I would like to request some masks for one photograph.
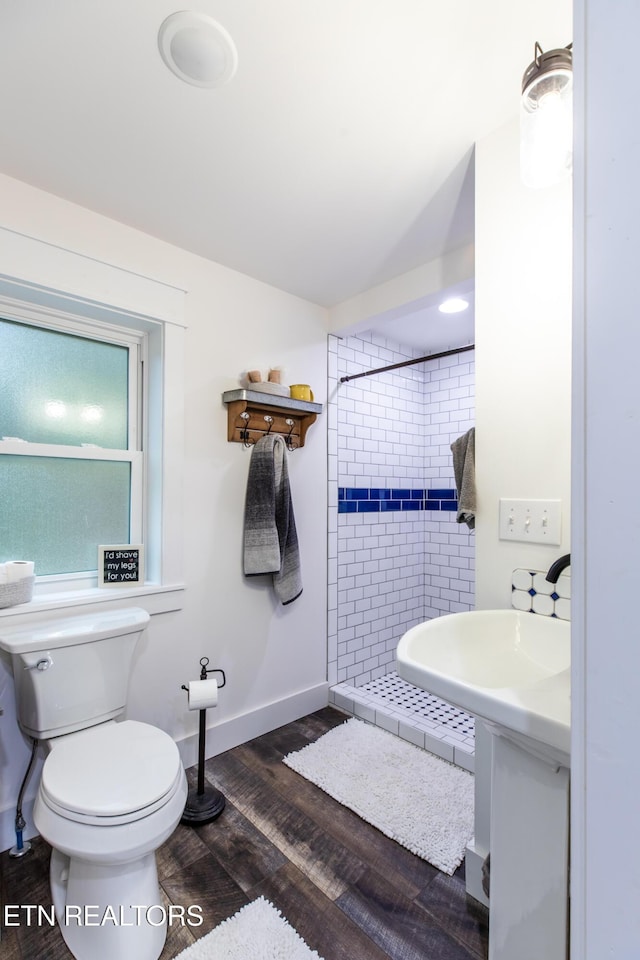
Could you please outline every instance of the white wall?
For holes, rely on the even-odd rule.
[[[329,330],[339,335],[355,334],[369,330],[371,319],[390,321],[408,315],[423,307],[431,306],[439,301],[442,290],[474,279],[474,246],[470,245],[448,253],[417,268],[370,289],[331,308],[329,312]]]
[[[572,906],[571,955],[574,960],[625,960],[637,956],[640,940],[639,881],[637,848],[640,771],[638,763],[640,648],[638,624],[638,545],[640,538],[640,502],[637,493],[640,470],[640,392],[638,370],[640,327],[637,318],[637,283],[640,242],[640,144],[637,131],[637,39],[640,33],[640,6],[635,2],[611,3],[607,0],[576,0],[575,11],[576,134],[575,139],[575,319],[574,466],[572,710]]]
[[[570,550],[571,428],[571,182],[543,190],[530,190],[521,184],[519,169],[519,122],[517,118],[476,144],[476,447],[477,493],[476,542],[476,608],[505,608],[511,606],[511,573],[518,567],[546,570],[554,559]],[[561,499],[562,503],[562,542],[559,547],[500,541],[498,534],[499,498]],[[480,866],[490,847],[490,737],[481,725],[476,725],[476,816],[474,845],[467,856],[467,888],[478,896],[481,888]]]
[[[219,725],[207,740],[210,755],[326,704],[326,427],[322,417],[310,428],[304,448],[290,456],[290,478],[300,544],[304,593],[288,607],[278,605],[265,577],[246,582],[241,571],[241,545],[244,499],[250,451],[226,441],[226,409],[221,400],[222,391],[239,386],[239,376],[245,369],[283,365],[287,382],[311,382],[318,401],[325,402],[327,313],[324,309],[5,177],[0,177],[0,225],[186,290],[186,319],[184,519],[185,597],[182,611],[155,616],[137,655],[131,685],[128,716],[158,725],[179,741],[189,737],[182,755],[194,763],[198,713],[188,713],[180,684],[198,676],[201,655],[226,671],[228,682],[207,722]],[[0,849],[13,845],[13,810],[28,757],[27,747],[14,722],[11,676],[0,663],[0,694],[5,712],[0,721]]]
[[[556,557],[570,550],[571,294],[571,254],[572,232],[570,180],[545,190],[530,190],[521,184],[519,169],[519,123],[517,118],[476,145],[476,452],[478,511],[476,522],[477,608],[510,607],[511,571],[519,566],[546,570]],[[562,503],[562,542],[559,547],[498,540],[499,498],[561,499]]]

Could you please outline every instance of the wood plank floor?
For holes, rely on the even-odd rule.
[[[325,960],[487,960],[488,912],[465,894],[463,866],[450,878],[387,838],[282,763],[282,756],[306,745],[346,719],[343,713],[328,707],[207,761],[206,778],[226,795],[226,808],[217,821],[195,828],[181,825],[158,852],[158,872],[165,905],[201,906],[203,924],[197,927],[172,923],[161,960],[172,960],[180,951],[261,894],[273,903],[303,938]],[[11,859],[5,851],[0,857],[0,903],[50,905],[48,878],[49,847],[38,838],[31,854],[20,860]],[[0,960],[68,960],[70,955],[56,926],[22,924],[4,929],[0,949]],[[187,773],[195,781],[195,768]]]

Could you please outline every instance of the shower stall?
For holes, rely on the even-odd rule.
[[[450,444],[474,425],[474,352],[469,348],[417,364],[404,365],[428,352],[395,343],[373,332],[342,338],[330,336],[328,349],[329,509],[329,659],[330,701],[336,705],[469,770],[474,770],[474,718],[402,680],[395,671],[395,650],[402,635],[415,624],[447,613],[472,610],[474,602],[474,534],[456,520],[457,503]],[[392,365],[397,368],[341,383],[341,378]]]

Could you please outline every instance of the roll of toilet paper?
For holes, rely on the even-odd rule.
[[[206,709],[217,705],[218,697],[218,684],[216,679],[208,679],[204,680],[192,681],[188,683],[188,707],[190,711]]]
[[[14,561],[8,561],[4,564],[6,577],[6,582],[11,583],[33,576],[34,572],[34,562],[30,561],[22,561],[16,560]]]

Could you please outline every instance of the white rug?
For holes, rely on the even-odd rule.
[[[300,750],[286,756],[283,762],[385,834],[451,876],[463,859],[466,846],[473,834],[474,792],[473,775],[379,728],[352,718]]]
[[[177,956],[175,960],[322,960],[317,952],[311,950],[271,903],[261,897],[247,905]]]

